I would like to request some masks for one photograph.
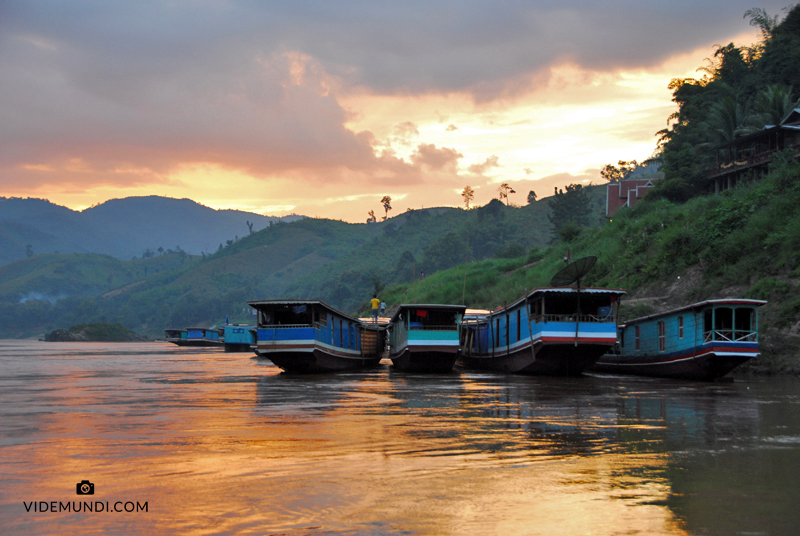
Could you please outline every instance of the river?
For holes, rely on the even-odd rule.
[[[800,524],[800,380],[780,378],[737,379],[728,383],[703,383],[593,375],[576,378],[529,377],[464,371],[443,375],[407,374],[392,370],[389,361],[372,370],[328,375],[288,376],[264,359],[212,349],[186,349],[163,343],[54,343],[0,340],[0,531],[4,534],[389,534],[794,535]],[[93,486],[94,495],[76,493],[83,479]]]

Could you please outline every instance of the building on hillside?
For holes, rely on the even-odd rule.
[[[774,153],[787,149],[792,149],[796,159],[800,154],[800,109],[793,109],[779,125],[767,125],[760,131],[717,146],[715,150],[716,163],[708,172],[709,178],[714,180],[716,193],[733,187],[742,179],[748,177],[759,177],[767,171],[769,163]]]
[[[611,217],[616,211],[625,206],[632,207],[639,201],[654,184],[655,178],[643,178],[641,179],[629,179],[614,183],[608,183],[607,188],[606,216]]]

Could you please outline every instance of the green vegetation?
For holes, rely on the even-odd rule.
[[[673,123],[671,127],[659,132],[660,148],[656,157],[662,164],[665,179],[658,184],[655,193],[674,202],[683,202],[692,197],[710,192],[713,185],[706,173],[708,165],[714,161],[713,146],[758,131],[766,125],[780,123],[797,104],[800,91],[800,6],[794,5],[780,24],[777,16],[770,17],[763,9],[755,8],[745,13],[752,25],[760,28],[763,40],[749,47],[736,47],[733,43],[723,46],[718,45],[707,65],[701,69],[706,73],[699,79],[674,79],[669,86],[679,110],[669,118]]]
[[[0,337],[32,336],[61,326],[94,322],[118,322],[152,337],[161,336],[165,328],[217,324],[227,316],[235,322],[252,320],[247,300],[278,298],[319,298],[345,311],[354,311],[373,293],[393,284],[412,282],[423,270],[427,275],[474,259],[513,258],[529,248],[546,245],[552,237],[547,200],[520,207],[508,206],[498,200],[471,210],[444,208],[410,211],[383,222],[356,224],[308,218],[289,223],[275,224],[231,243],[214,254],[198,257],[175,252],[125,262],[105,255],[71,254],[34,255],[0,267]],[[599,222],[604,200],[605,187],[588,187],[593,222]]]
[[[599,260],[582,284],[628,289],[622,314],[632,317],[709,298],[730,296],[769,300],[761,315],[763,358],[749,367],[764,372],[800,372],[797,356],[800,329],[800,167],[791,151],[775,154],[766,176],[753,176],[719,195],[709,195],[708,169],[715,144],[741,136],[781,119],[800,94],[800,6],[793,7],[782,22],[755,8],[746,14],[762,31],[763,41],[751,47],[719,46],[702,79],[674,80],[670,86],[679,109],[670,128],[659,133],[662,142],[654,160],[661,163],[660,172],[628,160],[604,167],[603,176],[610,181],[664,174],[657,187],[635,207],[619,211],[612,220],[603,218],[605,186],[571,187],[541,201],[531,191],[523,208],[509,205],[510,184],[500,186],[503,199],[469,210],[442,208],[410,211],[388,219],[392,199],[384,197],[385,222],[371,213],[367,225],[314,219],[272,225],[201,258],[175,254],[125,262],[101,255],[32,255],[0,268],[0,336],[27,336],[60,326],[91,322],[116,322],[152,335],[161,335],[163,328],[218,323],[228,314],[232,322],[251,320],[246,302],[253,299],[319,298],[345,311],[366,313],[367,300],[375,291],[391,307],[403,303],[459,303],[478,308],[492,308],[513,302],[534,287],[547,286],[569,250],[573,258],[594,254]],[[462,194],[466,208],[472,199],[469,186]],[[29,236],[11,227],[18,243]]]
[[[666,305],[675,306],[716,297],[743,297],[770,301],[761,311],[761,328],[772,364],[762,359],[756,366],[772,370],[800,372],[800,364],[786,356],[796,356],[795,332],[800,331],[800,199],[800,164],[781,153],[774,158],[770,173],[762,179],[715,196],[696,197],[683,204],[676,204],[664,199],[647,199],[631,209],[623,210],[601,227],[585,229],[569,244],[562,242],[544,249],[534,248],[525,256],[476,262],[443,271],[413,285],[395,286],[382,295],[386,303],[463,303],[470,307],[493,309],[518,299],[527,290],[549,284],[550,279],[562,265],[568,245],[573,259],[590,254],[599,257],[596,266],[583,281],[584,285],[627,289],[632,297],[667,296]],[[623,299],[623,314],[629,318],[652,313],[655,309],[650,302],[628,307]]]
[[[51,332],[46,335],[45,340],[51,342],[126,342],[146,340],[146,338],[138,335],[128,328],[118,323],[112,324],[99,323],[97,324],[87,324],[72,326],[68,330],[58,329]]]

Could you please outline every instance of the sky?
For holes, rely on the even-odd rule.
[[[391,196],[390,217],[415,208],[464,205],[461,192],[467,184],[475,190],[474,206],[497,197],[500,183],[511,184],[510,202],[524,205],[531,190],[540,198],[569,183],[601,184],[600,168],[620,160],[646,160],[656,149],[656,135],[675,108],[667,86],[672,78],[696,77],[717,44],[753,45],[760,35],[742,15],[753,6],[750,0],[479,1],[305,1],[277,2],[205,0],[155,1],[74,1],[0,0],[0,196],[45,198],[78,211],[113,198],[150,195],[189,198],[216,209],[230,208],[270,215],[300,214],[363,223],[372,209],[379,218],[386,214],[381,198]],[[771,15],[782,15],[787,0],[759,2]]]

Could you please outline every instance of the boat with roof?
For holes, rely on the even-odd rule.
[[[165,329],[165,340],[179,346],[198,347],[222,347],[224,344],[223,330],[213,327],[209,328]]]
[[[619,342],[613,349],[601,357],[595,365],[593,370],[612,373],[698,380],[713,380],[724,376],[741,364],[759,355],[758,327],[758,308],[768,303],[762,300],[744,299],[718,299],[703,301],[675,309],[626,321],[619,329]]]
[[[616,319],[618,299],[625,294],[625,290],[600,288],[575,288],[548,287],[535,289],[513,303],[489,314],[466,315],[461,327],[461,350],[457,362],[459,367],[514,373],[567,376],[579,375],[589,368],[616,343],[617,327]]]
[[[459,349],[459,329],[466,307],[462,305],[416,304],[402,304],[392,316],[389,328],[389,355],[395,368],[403,371],[420,372],[448,372],[452,369],[457,358]]]
[[[371,367],[379,364],[384,351],[386,326],[378,323],[366,323],[339,311],[319,300],[260,300],[247,303],[257,311],[256,350],[259,355],[268,358],[277,366],[289,373],[317,373]]]

